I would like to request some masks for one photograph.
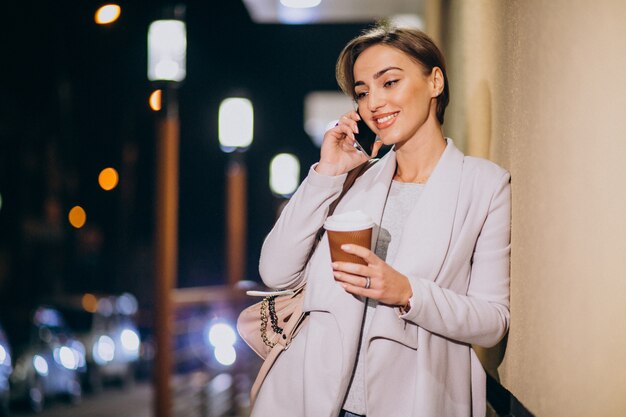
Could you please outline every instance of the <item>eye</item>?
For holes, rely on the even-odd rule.
[[[384,85],[384,87],[391,87],[397,83],[398,83],[399,80],[395,79],[394,80],[390,80],[385,82]]]
[[[355,92],[356,101],[357,100],[359,100],[365,97],[369,93],[365,92]]]

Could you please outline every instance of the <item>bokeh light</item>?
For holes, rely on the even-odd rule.
[[[245,148],[249,147],[253,139],[253,133],[254,113],[251,101],[245,98],[234,97],[225,99],[221,102],[219,109],[218,122],[218,132],[221,149],[227,152],[233,151],[237,148]]]
[[[86,212],[81,206],[75,206],[70,210],[68,218],[70,223],[73,227],[78,229],[83,227],[86,222]]]
[[[158,89],[151,93],[151,94],[149,98],[149,102],[150,108],[154,111],[160,111],[162,107],[162,89]]]
[[[89,312],[94,313],[97,311],[97,307],[98,301],[95,295],[90,293],[87,293],[83,295],[81,302],[83,309]]]
[[[236,335],[232,327],[225,323],[218,323],[211,326],[209,332],[208,337],[209,341],[212,345],[216,347],[221,346],[231,346],[235,344],[236,340]]]
[[[97,24],[103,25],[112,23],[116,21],[119,17],[121,13],[121,9],[119,5],[113,4],[108,4],[99,8],[94,15],[94,19]]]
[[[286,197],[292,195],[298,187],[300,172],[300,165],[296,155],[286,153],[282,153],[275,156],[272,160],[270,166],[270,187],[273,193]]]
[[[280,0],[281,4],[287,7],[294,8],[310,8],[318,6],[321,2],[321,0]]]
[[[99,175],[98,180],[100,187],[106,191],[109,191],[113,189],[117,186],[119,178],[117,171],[113,168],[108,167],[102,170]]]
[[[186,26],[184,22],[177,20],[159,20],[151,23],[148,32],[148,77],[151,81],[162,80],[181,82],[186,78],[186,49],[187,45],[186,34]]]

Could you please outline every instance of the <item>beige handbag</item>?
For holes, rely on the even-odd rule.
[[[261,292],[257,291],[249,291],[248,295],[264,297],[262,301],[252,305],[241,312],[237,321],[237,329],[242,338],[264,361],[256,378],[251,390],[251,404],[253,405],[262,383],[279,355],[286,349],[302,327],[308,315],[302,309],[306,280],[297,287],[290,290]],[[338,198],[330,205],[328,215],[330,216],[341,199],[351,187],[359,176],[363,174],[376,160],[372,159],[350,171],[344,183],[342,191]],[[310,259],[325,230],[320,227],[309,255]]]

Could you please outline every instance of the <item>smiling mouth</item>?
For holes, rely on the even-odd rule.
[[[384,128],[388,126],[393,123],[394,119],[396,118],[399,113],[400,112],[396,112],[394,113],[388,114],[384,116],[376,118],[374,118],[374,120],[378,128]]]

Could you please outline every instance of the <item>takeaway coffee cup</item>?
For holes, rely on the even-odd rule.
[[[329,242],[331,258],[333,262],[337,261],[367,264],[363,259],[355,255],[350,254],[342,250],[341,245],[348,243],[358,245],[370,249],[371,245],[372,230],[374,223],[370,216],[359,210],[339,214],[328,217],[324,223],[324,227],[327,232]]]

